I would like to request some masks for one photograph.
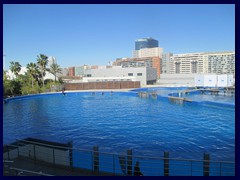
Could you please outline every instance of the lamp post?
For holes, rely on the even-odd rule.
[[[3,68],[5,71],[5,59],[6,55],[3,55]]]

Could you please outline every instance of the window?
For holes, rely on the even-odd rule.
[[[133,76],[133,73],[128,73],[128,76]]]
[[[137,73],[137,76],[142,76],[142,73]]]

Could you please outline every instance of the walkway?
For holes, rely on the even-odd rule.
[[[114,176],[114,174],[108,173],[100,173],[92,172],[91,170],[81,169],[72,168],[56,165],[55,166],[51,164],[44,162],[39,162],[41,161],[33,162],[35,161],[28,158],[20,157],[16,159],[14,159],[12,163],[4,163],[4,170],[3,175],[6,176],[19,176],[17,175],[26,176],[41,176],[41,172],[44,175],[55,176]],[[31,174],[30,172],[26,172],[20,173],[22,172],[15,169],[22,169],[27,171],[31,171]]]

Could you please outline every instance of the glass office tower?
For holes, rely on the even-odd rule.
[[[158,47],[158,41],[152,38],[140,38],[142,39],[137,39],[135,42],[135,50],[139,50],[145,48],[153,48]]]

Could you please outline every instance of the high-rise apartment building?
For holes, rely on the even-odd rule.
[[[199,73],[206,73],[227,74],[235,74],[235,52],[206,52],[204,53],[195,53],[181,54],[177,54],[173,55],[170,59],[170,73],[182,74]]]
[[[174,55],[171,53],[164,53],[162,54],[161,65],[161,74],[169,74],[170,72],[170,57]]]
[[[140,38],[142,39],[137,39],[135,42],[135,50],[138,50],[146,48],[153,48],[158,47],[158,41],[152,38]]]
[[[51,65],[55,63],[56,65],[57,62],[55,57],[51,56],[49,56],[48,59],[48,67],[52,66]]]
[[[207,59],[203,59],[201,53],[190,53],[186,54],[177,54],[173,55],[170,59],[170,73],[182,74],[197,73],[207,73],[207,69],[205,65],[207,64]]]
[[[222,52],[219,52],[215,53],[211,53],[207,54],[208,64],[208,71],[209,73],[224,74],[235,74],[235,52],[226,52],[220,53]]]

